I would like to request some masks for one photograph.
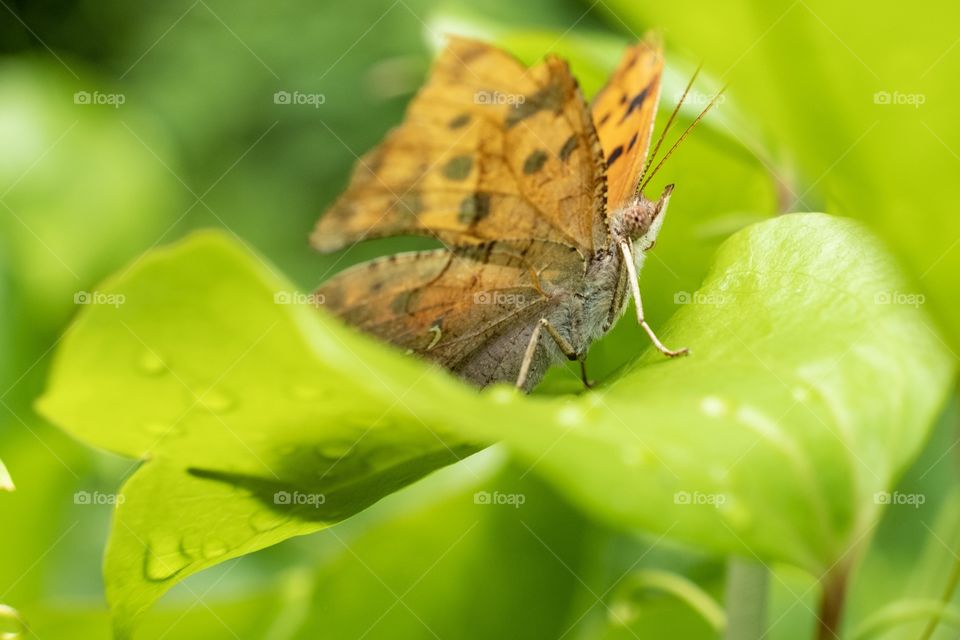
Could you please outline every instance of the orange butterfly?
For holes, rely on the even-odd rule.
[[[446,248],[386,256],[345,270],[320,286],[327,307],[354,326],[438,363],[477,386],[512,380],[523,390],[531,390],[551,365],[565,358],[580,361],[586,384],[584,360],[589,344],[609,330],[625,310],[629,291],[636,302],[637,318],[657,349],[671,357],[687,351],[666,349],[644,319],[637,274],[661,227],[673,184],[654,202],[643,196],[641,184],[660,92],[663,61],[661,46],[647,40],[628,49],[614,75],[589,107],[566,63],[553,56],[529,69],[502,51],[478,41],[453,38],[437,60],[429,80],[409,106],[405,121],[359,162],[346,190],[319,222],[311,240],[316,249],[328,253],[364,239],[400,235],[426,235],[440,240]]]

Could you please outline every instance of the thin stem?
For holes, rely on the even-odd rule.
[[[764,637],[766,630],[767,597],[769,572],[766,566],[734,557],[728,562],[726,590],[727,627],[723,640],[754,640]]]
[[[846,594],[849,571],[842,565],[837,571],[831,573],[824,577],[818,616],[818,625],[817,640],[839,640],[839,634]]]
[[[947,584],[945,587],[940,600],[945,608],[951,600],[960,580],[960,557],[955,556],[955,558]],[[933,635],[939,622],[941,621],[941,617],[936,616],[931,618],[919,640],[929,640]]]
[[[646,589],[659,591],[670,594],[686,604],[697,613],[716,631],[720,631],[726,626],[726,616],[722,607],[707,593],[697,585],[681,575],[662,570],[642,570],[635,573],[631,576],[629,585],[631,591]]]

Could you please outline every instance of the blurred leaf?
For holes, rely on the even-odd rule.
[[[170,214],[174,180],[154,154],[164,155],[165,145],[136,106],[124,102],[118,106],[93,103],[94,97],[126,99],[125,95],[98,83],[81,84],[57,68],[39,62],[2,60],[0,64],[0,201],[0,248],[17,274],[17,288],[25,293],[19,314],[30,316],[32,333],[58,326],[75,302],[75,296],[117,264],[148,248],[162,230],[162,220]]]
[[[692,345],[695,356],[668,362],[651,353],[608,388],[576,399],[524,399],[504,387],[480,396],[433,367],[399,354],[339,325],[300,300],[263,262],[217,235],[203,235],[145,258],[103,289],[118,304],[89,306],[60,346],[48,393],[38,405],[44,414],[86,442],[149,461],[124,487],[106,563],[107,590],[122,629],[176,581],[198,570],[340,520],[427,472],[473,450],[464,442],[504,439],[585,507],[623,526],[646,528],[708,547],[784,560],[818,573],[841,558],[879,509],[873,494],[888,487],[921,446],[952,369],[921,311],[883,298],[902,287],[901,277],[880,246],[852,222],[811,214],[786,217],[749,228],[726,242],[705,285],[678,314],[666,336],[671,343]],[[455,427],[468,437],[450,436]]]
[[[703,59],[708,69],[730,83],[729,93],[752,117],[775,152],[778,173],[786,178],[793,208],[803,210],[824,201],[829,212],[862,219],[887,240],[915,275],[939,319],[948,329],[954,347],[960,344],[960,307],[955,296],[955,275],[960,269],[960,220],[954,212],[954,178],[960,165],[960,125],[955,114],[957,91],[952,79],[960,75],[960,58],[956,48],[957,5],[943,0],[925,4],[923,12],[906,3],[879,2],[865,15],[860,6],[823,0],[742,0],[710,5],[691,0],[663,3],[639,3],[628,0],[612,0],[597,7],[608,15],[608,24],[617,31],[639,33],[651,26],[664,30],[669,44]]]

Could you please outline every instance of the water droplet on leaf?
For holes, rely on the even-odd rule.
[[[165,581],[180,572],[190,564],[190,559],[182,550],[179,538],[167,537],[158,537],[147,546],[144,571],[147,578],[154,581]]]
[[[139,367],[142,372],[147,375],[154,376],[163,373],[168,369],[166,363],[155,351],[147,350],[141,356],[139,360]]]
[[[221,541],[217,540],[207,540],[203,545],[201,549],[201,553],[205,559],[213,559],[222,556],[227,553],[228,549],[227,545]]]
[[[5,640],[16,640],[24,636],[28,631],[26,624],[18,611],[7,605],[0,604],[0,639]]]
[[[331,459],[340,459],[346,457],[353,449],[354,443],[346,440],[332,440],[321,444],[316,447],[317,454],[322,458]]]
[[[701,412],[710,417],[717,417],[726,414],[729,410],[727,403],[721,398],[714,396],[706,396],[701,401],[700,406]]]
[[[258,511],[253,514],[250,519],[250,524],[254,531],[262,533],[275,529],[281,525],[285,519],[278,514],[268,511]]]
[[[570,404],[560,409],[557,413],[557,420],[560,425],[567,427],[576,427],[582,425],[585,417],[583,411],[576,405]]]
[[[160,437],[167,437],[182,434],[182,427],[179,425],[162,422],[149,422],[144,425],[144,431],[152,435]]]
[[[214,389],[208,389],[200,398],[201,403],[211,412],[217,414],[221,414],[226,412],[233,408],[234,402],[229,396],[224,393]]]

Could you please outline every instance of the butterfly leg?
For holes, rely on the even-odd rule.
[[[579,359],[580,367],[581,379],[583,384],[586,389],[591,389],[595,383],[590,380],[587,373],[586,362],[586,355]]]
[[[568,359],[573,360],[580,359],[578,354],[574,348],[565,337],[560,334],[547,318],[541,318],[534,328],[524,354],[516,385],[518,389],[522,390],[524,388],[540,337],[542,329],[545,329]]]
[[[623,254],[627,269],[633,298],[634,298],[638,322],[647,334],[651,341],[658,350],[666,356],[673,357],[687,354],[689,351],[688,347],[675,350],[668,349],[659,339],[644,318],[644,313],[639,288],[639,283],[635,265],[631,249],[627,242],[621,242],[620,247]]]

